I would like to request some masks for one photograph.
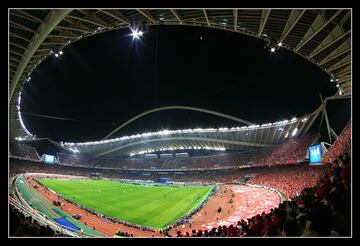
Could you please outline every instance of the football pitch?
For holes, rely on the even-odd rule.
[[[38,180],[52,190],[75,202],[93,210],[101,214],[139,225],[142,225],[157,229],[161,229],[173,223],[200,205],[212,190],[213,186],[197,186],[179,187],[157,186],[147,186],[137,185],[105,180],[62,180],[40,179]]]

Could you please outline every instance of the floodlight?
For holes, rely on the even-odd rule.
[[[141,31],[136,30],[138,29],[131,29],[132,33],[131,36],[133,36],[133,39],[140,39],[140,36],[144,35],[143,34],[143,32]]]
[[[270,50],[271,52],[275,52],[275,48],[273,46]]]
[[[63,53],[63,51],[59,51],[59,54],[62,55]]]
[[[60,55],[57,53],[55,53],[55,57],[58,57]]]
[[[279,42],[278,45],[280,48],[282,46],[282,42]]]
[[[337,89],[340,85],[338,84],[336,85]]]

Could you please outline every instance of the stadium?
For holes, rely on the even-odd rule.
[[[352,98],[351,9],[9,9],[9,172],[8,181],[9,237],[141,238],[199,237],[352,237],[352,139],[351,102]]]

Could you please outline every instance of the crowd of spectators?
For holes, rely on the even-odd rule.
[[[280,191],[284,193],[287,198],[290,199],[300,194],[300,193],[304,188],[309,187],[316,185],[329,167],[330,166],[320,166],[298,165],[289,165],[281,167],[273,167],[265,168],[256,172],[255,176],[247,183],[253,184],[260,185],[275,189]]]
[[[349,121],[337,139],[329,149],[322,157],[322,161],[326,163],[330,163],[337,159],[337,158],[345,152],[349,152],[350,154],[351,148],[351,130],[352,132],[351,125],[351,121]]]
[[[24,160],[31,160],[40,162],[41,160],[35,148],[22,144],[15,143],[11,142],[10,145],[9,151],[10,151],[9,155],[12,157]]]
[[[236,167],[247,164],[255,156],[259,156],[265,150],[259,150],[257,151],[250,151],[241,153],[205,156],[186,157],[176,158],[175,157],[166,159],[157,158],[157,159],[134,158],[130,159],[90,158],[81,156],[58,153],[59,163],[77,166],[94,167],[103,167],[123,169],[219,169],[227,167]]]
[[[303,189],[299,195],[294,197],[291,201],[283,201],[275,208],[268,213],[262,213],[247,219],[244,219],[228,226],[223,226],[215,227],[209,230],[195,229],[190,232],[177,231],[177,237],[289,237],[337,237],[350,236],[351,230],[351,172],[349,171],[350,163],[349,156],[341,156],[340,159],[345,160],[341,165],[333,162],[331,170],[325,174],[315,186]]]
[[[262,159],[257,159],[250,165],[255,166],[270,165],[295,164],[305,160],[308,146],[309,146],[320,136],[317,134],[309,134],[302,137],[299,137],[295,139],[290,139],[286,141],[278,147],[273,150],[269,155]]]
[[[310,167],[306,164],[298,164],[296,165],[284,165],[272,167],[252,167],[240,169],[228,170],[186,171],[177,172],[153,171],[152,172],[146,171],[113,170],[101,169],[96,169],[95,171],[103,178],[139,180],[146,180],[155,182],[161,178],[168,178],[172,181],[176,182],[195,183],[203,184],[204,183],[239,183],[244,182],[244,178],[248,176],[254,177],[251,182],[264,185],[275,186],[265,181],[271,178],[267,178],[270,173],[274,173],[275,177],[274,180],[283,180],[285,181],[280,183],[286,183],[286,177],[292,178],[296,176],[296,172],[300,173],[298,179],[306,176],[306,172],[315,173],[319,172],[325,167],[312,166]],[[67,175],[72,175],[90,177],[95,170],[92,168],[87,168],[72,166],[66,166],[55,164],[50,164],[38,163],[30,161],[24,161],[10,158],[10,174],[16,174],[29,172],[36,173],[47,173]],[[283,188],[279,190],[282,190],[286,191],[286,185],[272,187],[274,188]],[[306,184],[310,185],[313,183],[308,183]],[[305,176],[301,176],[303,173]]]
[[[9,227],[10,236],[19,237],[25,237],[29,236],[34,237],[34,236],[39,237],[66,237],[66,235],[60,232],[55,231],[48,226],[41,225],[38,221],[34,219],[30,216],[25,216],[22,212],[17,209],[11,204],[9,204],[9,210],[10,229]]]

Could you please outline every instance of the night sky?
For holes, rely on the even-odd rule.
[[[183,105],[208,109],[238,117],[259,124],[300,116],[313,111],[320,105],[319,92],[325,97],[333,95],[336,91],[335,83],[330,83],[330,77],[318,67],[301,57],[283,48],[272,54],[264,49],[264,42],[259,39],[231,32],[197,27],[171,26],[158,26],[149,28],[141,40],[133,40],[128,29],[112,31],[86,38],[66,47],[61,58],[50,57],[34,70],[31,81],[24,86],[21,107],[24,122],[28,129],[39,137],[48,137],[57,141],[75,141],[98,140],[104,137],[119,125],[144,111],[158,107],[173,105]],[[114,137],[164,129],[178,129],[182,128],[240,126],[238,123],[201,113],[179,110],[173,110],[155,113],[138,120],[120,131]],[[329,117],[335,120],[340,116],[342,120],[335,124],[334,129],[338,134],[350,116],[350,99],[333,106],[329,105]],[[71,120],[50,119],[31,115],[25,113],[32,113],[66,118]]]

